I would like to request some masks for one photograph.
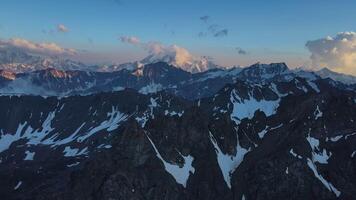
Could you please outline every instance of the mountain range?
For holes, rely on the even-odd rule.
[[[19,60],[15,54],[6,65],[1,56],[0,89],[0,194],[1,199],[152,199],[192,200],[199,199],[209,200],[230,199],[246,200],[279,199],[353,199],[356,195],[356,88],[353,77],[335,73],[326,69],[316,72],[288,68],[285,63],[257,64],[243,68],[237,67],[226,69],[216,67],[202,72],[193,73],[182,69],[165,60],[155,60],[151,63],[140,62],[104,68],[113,70],[86,70],[86,65],[37,65],[42,58],[23,54]],[[12,69],[8,63],[16,64],[18,71]]]

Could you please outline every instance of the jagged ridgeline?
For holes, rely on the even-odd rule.
[[[92,72],[73,70],[44,69],[18,73],[2,70],[0,87],[0,199],[177,199],[202,199],[206,200],[227,199],[353,199],[356,195],[356,100],[355,86],[350,77],[344,78],[338,74],[327,71],[320,73],[289,69],[284,63],[269,64],[258,64],[245,68],[215,69],[193,74],[163,62],[159,62],[131,68],[126,68],[112,72]]]

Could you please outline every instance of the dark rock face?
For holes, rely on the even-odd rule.
[[[28,96],[0,96],[0,199],[178,199],[340,199],[354,199],[356,195],[356,93],[336,86],[328,80],[319,79],[314,81],[298,77],[285,80],[274,78],[259,84],[230,77],[228,81],[215,84],[222,84],[213,95],[204,94],[205,98],[181,98],[186,95],[193,97],[196,93],[182,90],[175,95],[172,89],[150,94],[142,94],[133,89],[82,96],[72,96],[63,98]],[[159,67],[148,67],[143,70],[144,77],[131,80],[141,84],[159,79],[167,84],[180,82],[192,78],[190,73],[176,71],[177,77],[165,77],[164,72],[171,69],[162,63]],[[222,77],[203,80],[199,89],[211,84]],[[271,67],[273,73],[284,72],[283,67]],[[51,71],[48,75],[67,76]],[[196,75],[202,80],[204,75]]]

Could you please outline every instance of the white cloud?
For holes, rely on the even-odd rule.
[[[136,37],[132,36],[123,36],[121,37],[120,38],[121,42],[126,43],[127,43],[131,44],[136,45],[140,44],[140,39]]]
[[[175,66],[184,69],[182,70],[193,72],[193,73],[205,71],[212,68],[216,68],[216,65],[212,63],[211,59],[204,57],[197,57],[192,55],[188,50],[177,45],[165,45],[159,42],[149,41],[151,42],[140,42],[139,38],[130,36],[124,36],[119,39],[123,42],[131,44],[141,48],[148,52],[148,56],[141,61],[147,63],[152,63],[156,62],[163,61]]]
[[[66,48],[64,48],[60,46],[55,43],[50,42],[48,43],[36,43],[25,39],[19,38],[11,38],[13,39],[5,40],[0,40],[0,47],[10,48],[14,48],[18,49],[23,50],[29,53],[33,53],[37,54],[55,56],[57,55],[61,55],[68,56],[74,55],[78,52],[74,49]]]
[[[339,32],[336,36],[332,37],[328,36],[328,37],[307,42],[306,45],[307,49],[311,52],[311,57],[313,67],[316,68],[327,67],[333,70],[338,72],[356,75],[356,32]]]
[[[57,31],[60,32],[66,33],[64,32],[69,32],[69,30],[65,25],[61,24],[60,24],[58,25],[57,26]]]

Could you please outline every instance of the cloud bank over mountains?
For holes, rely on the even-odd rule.
[[[308,41],[305,45],[310,54],[310,63],[304,66],[307,68],[318,70],[325,67],[337,72],[348,74],[356,75],[356,32],[340,32],[332,37],[329,36],[324,38]],[[122,36],[118,39],[123,43],[132,45],[147,52],[147,56],[140,61],[144,64],[155,62],[163,61],[191,72],[202,72],[217,67],[209,57],[199,56],[194,55],[185,48],[175,44],[167,45],[157,41],[141,41],[140,38],[133,36]],[[21,50],[27,53],[43,56],[54,56],[73,59],[79,61],[85,62],[85,60],[98,58],[100,60],[103,56],[98,52],[94,52],[63,47],[57,43],[51,42],[36,42],[21,38],[0,39],[0,49],[12,49]],[[239,47],[234,47],[238,55],[247,55],[251,53]],[[68,27],[58,25],[58,31],[65,32],[69,31]],[[201,20],[209,21],[209,16],[203,16]],[[110,56],[107,56],[108,62],[110,62]],[[280,61],[285,63],[285,60]]]
[[[218,67],[212,62],[210,58],[206,57],[200,57],[192,55],[188,50],[175,44],[171,45],[165,45],[159,42],[152,41],[146,42],[141,42],[140,39],[134,36],[122,36],[119,38],[121,42],[133,45],[143,49],[148,53],[148,56],[141,61],[147,63],[157,62],[160,61],[164,61],[168,63],[181,68],[187,71],[193,72],[193,73],[205,71],[210,69]]]
[[[356,32],[341,32],[332,37],[328,36],[328,37],[320,39],[309,41],[306,44],[306,48],[310,51],[311,55],[312,67],[317,68],[326,67],[335,71],[343,73],[356,75]]]
[[[5,40],[1,40],[0,38],[0,47],[3,48],[13,48],[25,51],[25,52],[43,55],[52,56],[72,56],[77,54],[77,50],[70,48],[66,48],[62,47],[57,44],[52,42],[36,43],[25,39],[19,38],[11,38],[13,39]]]

